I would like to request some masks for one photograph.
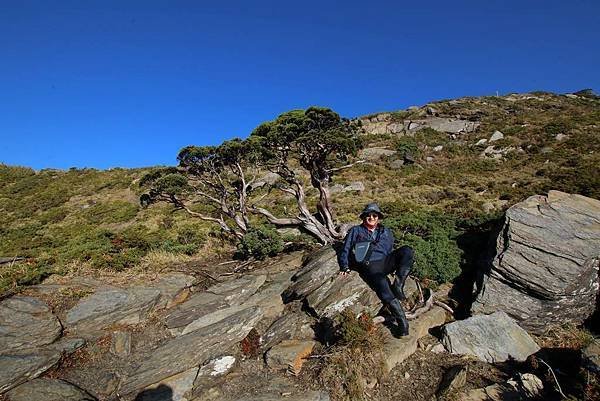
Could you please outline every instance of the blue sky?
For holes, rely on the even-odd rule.
[[[175,165],[178,150],[187,145],[217,144],[234,137],[246,137],[253,128],[287,110],[317,105],[330,107],[347,118],[379,111],[395,110],[440,99],[541,90],[565,93],[588,87],[600,92],[600,1],[427,1],[420,5],[413,1],[302,1],[140,1],[0,0],[0,163],[41,168],[93,167],[97,168]]]

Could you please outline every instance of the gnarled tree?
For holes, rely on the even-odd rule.
[[[149,191],[141,197],[142,205],[162,201],[173,204],[176,208],[185,210],[191,216],[216,223],[226,232],[240,238],[245,234],[249,226],[248,213],[248,195],[255,176],[247,177],[257,170],[258,154],[254,145],[255,141],[243,141],[237,138],[225,142],[218,146],[189,146],[182,149],[178,155],[179,167],[159,169],[148,174],[141,180],[140,185],[150,187]],[[205,213],[193,210],[193,205],[198,203],[209,206],[210,210]]]
[[[335,172],[353,165],[348,163],[349,157],[355,155],[363,144],[358,134],[360,130],[359,123],[342,118],[329,108],[311,107],[306,110],[296,110],[284,113],[275,120],[261,124],[254,130],[249,139],[256,141],[261,151],[261,162],[266,168],[280,176],[284,184],[278,186],[279,189],[294,196],[298,207],[298,215],[293,218],[276,217],[266,209],[254,206],[252,211],[262,214],[274,225],[299,225],[317,237],[322,243],[331,243],[344,237],[335,223],[329,188],[332,176]],[[294,161],[309,173],[311,185],[320,192],[316,213],[312,212],[307,205],[306,192],[300,176],[292,167]]]

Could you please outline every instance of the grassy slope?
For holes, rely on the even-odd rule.
[[[399,169],[389,168],[394,156],[344,170],[333,183],[364,182],[365,192],[336,193],[333,200],[340,222],[352,222],[364,203],[377,199],[392,217],[408,210],[437,210],[464,220],[486,220],[485,203],[501,210],[531,195],[557,189],[600,198],[600,179],[597,171],[600,164],[600,103],[599,99],[573,98],[537,92],[531,96],[470,98],[430,103],[441,117],[462,117],[482,122],[477,131],[453,140],[446,134],[427,129],[410,138],[382,135],[367,135],[368,146],[383,146],[393,149],[410,147],[417,152],[417,164]],[[0,295],[9,293],[24,284],[35,282],[52,272],[62,272],[76,265],[87,265],[97,269],[122,270],[134,266],[152,249],[192,253],[198,249],[217,228],[202,222],[192,222],[180,212],[172,213],[162,204],[144,210],[138,206],[139,189],[135,182],[147,171],[119,169],[100,171],[90,169],[65,171],[45,170],[38,172],[25,168],[0,165],[0,257],[28,257],[26,263],[0,266]],[[498,148],[514,147],[501,161],[482,159],[480,155],[487,145],[475,146],[480,138],[489,138],[495,130],[503,131],[505,138],[493,144]],[[293,209],[293,200],[274,193],[261,202],[281,213]],[[422,110],[394,112],[392,118],[418,118]],[[558,133],[568,134],[568,140],[556,141]],[[432,150],[437,144],[445,146],[439,153]],[[316,194],[309,191],[313,201]]]

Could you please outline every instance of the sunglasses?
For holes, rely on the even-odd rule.
[[[365,217],[372,218],[379,218],[379,215],[375,213],[371,213],[366,215],[365,216]]]

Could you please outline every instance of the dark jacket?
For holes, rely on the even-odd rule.
[[[382,227],[383,229],[377,242],[372,244],[373,248],[369,261],[375,261],[384,259],[392,252],[394,243],[394,238],[391,230],[380,225],[378,227],[373,233],[373,238],[371,238],[369,231],[363,224],[351,227],[345,238],[343,247],[338,255],[338,263],[340,267],[340,270],[345,271],[352,267],[356,267],[356,263],[353,258],[352,249],[357,242],[368,241],[376,237],[378,228]]]

